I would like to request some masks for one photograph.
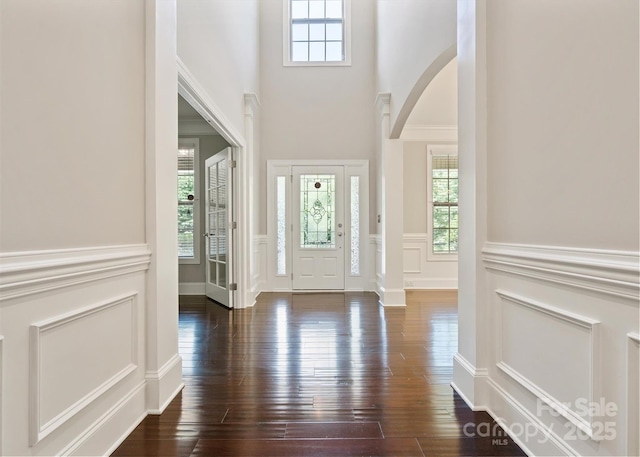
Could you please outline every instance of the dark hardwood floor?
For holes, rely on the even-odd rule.
[[[450,386],[452,374],[452,358],[457,349],[457,313],[455,292],[436,292],[426,293],[409,292],[407,308],[382,308],[372,293],[284,294],[262,294],[254,308],[230,311],[203,297],[181,297],[179,337],[185,388],[161,416],[148,416],[116,450],[113,456],[395,456],[525,455],[485,413],[472,412]]]

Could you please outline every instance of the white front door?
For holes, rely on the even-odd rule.
[[[206,231],[204,235],[206,242],[206,273],[205,290],[208,297],[228,307],[233,307],[233,289],[230,285],[232,276],[233,220],[232,202],[233,176],[230,165],[232,158],[232,149],[228,148],[205,160],[206,175],[205,186],[205,192]]]
[[[293,227],[292,246],[292,277],[294,290],[344,290],[344,241],[345,237],[344,198],[344,166],[294,166],[292,176],[292,214]]]

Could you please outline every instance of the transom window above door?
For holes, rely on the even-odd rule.
[[[350,37],[349,28],[350,0],[284,0],[285,4],[284,57],[284,66],[350,65]]]

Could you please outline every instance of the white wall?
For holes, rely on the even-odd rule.
[[[261,150],[260,171],[262,183],[266,181],[266,161],[274,159],[370,159],[370,174],[375,177],[374,72],[374,4],[368,0],[352,0],[352,65],[335,67],[283,67],[283,4],[282,0],[262,0],[260,4],[261,102]],[[266,193],[262,193],[261,204],[261,233],[266,233]],[[375,231],[376,225],[372,210],[371,230]],[[370,192],[373,207],[375,187]]]
[[[235,131],[244,134],[244,93],[255,93],[259,92],[258,19],[259,2],[255,0],[214,0],[210,1],[194,0],[181,0],[177,2],[178,48],[178,56],[232,125]]]
[[[0,279],[2,403],[1,455],[106,455],[146,414],[154,394],[148,390],[147,374],[158,374],[150,356],[146,336],[151,328],[147,313],[157,305],[147,305],[147,284],[151,255],[146,234],[145,117],[146,100],[145,1],[3,0],[0,5],[1,55],[1,164]],[[170,352],[171,334],[165,329],[165,353]],[[175,364],[180,370],[179,357],[163,367],[168,373]]]
[[[377,64],[376,68],[377,80],[377,92],[391,93],[390,113],[391,138],[398,138],[406,120],[427,85],[456,54],[456,2],[448,0],[377,0]]]
[[[639,249],[640,199],[637,176],[640,163],[638,140],[638,33],[637,0],[620,0],[612,3],[598,0],[568,2],[550,17],[556,2],[524,2],[516,6],[500,1],[488,3],[488,105],[490,166],[488,170],[489,194],[489,239],[503,242],[629,250]]]
[[[142,1],[118,2],[99,1],[90,3],[70,0],[24,2],[8,0],[2,4],[2,166],[0,172],[0,200],[2,208],[0,248],[3,252],[141,243],[145,240],[144,204],[144,105],[145,101],[144,10]]]
[[[457,90],[458,86],[457,81],[457,59],[454,57],[451,61],[447,63],[437,75],[433,78],[416,103],[407,119],[404,131],[407,127],[418,126],[429,126],[434,127],[438,126],[457,127]]]
[[[639,13],[637,1],[568,0],[560,3],[550,0],[462,2],[459,58],[461,193],[462,217],[487,223],[468,231],[461,258],[459,350],[454,362],[454,386],[477,409],[488,409],[532,455],[631,455],[638,450],[637,337],[640,317],[639,306],[639,122],[638,105]],[[616,404],[616,414],[598,416],[582,415],[579,406],[582,401]],[[475,180],[463,191],[464,172],[474,171]],[[588,433],[571,433],[579,427]]]

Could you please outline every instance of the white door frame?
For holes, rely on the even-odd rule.
[[[253,222],[252,209],[254,205],[250,184],[254,165],[253,154],[254,154],[252,126],[247,128],[248,142],[241,133],[237,131],[180,59],[177,57],[178,81],[178,92],[227,142],[233,149],[233,154],[236,161],[236,177],[234,190],[235,198],[234,204],[237,227],[235,234],[235,252],[231,280],[238,285],[234,301],[234,307],[241,308],[252,306],[255,302],[255,295],[252,291],[253,287],[251,275],[252,231]],[[253,118],[253,114],[259,108],[259,103],[255,94],[245,94],[245,121]]]
[[[350,189],[352,177],[359,183],[359,232],[356,238],[358,242],[359,262],[354,262],[357,266],[356,270],[352,272],[351,263],[351,247],[350,206],[347,202],[345,208],[345,267],[344,271],[345,279],[344,291],[360,291],[369,290],[370,261],[369,210],[369,160],[268,160],[267,165],[267,282],[267,291],[292,291],[291,267],[292,263],[292,243],[291,220],[292,211],[291,196],[292,190],[291,179],[294,166],[342,166],[345,170],[345,198],[346,202],[350,201]],[[285,265],[281,265],[278,272],[278,250],[277,183],[279,178],[284,185],[286,194],[285,203],[285,211],[286,215],[284,223],[286,227],[284,239]]]

